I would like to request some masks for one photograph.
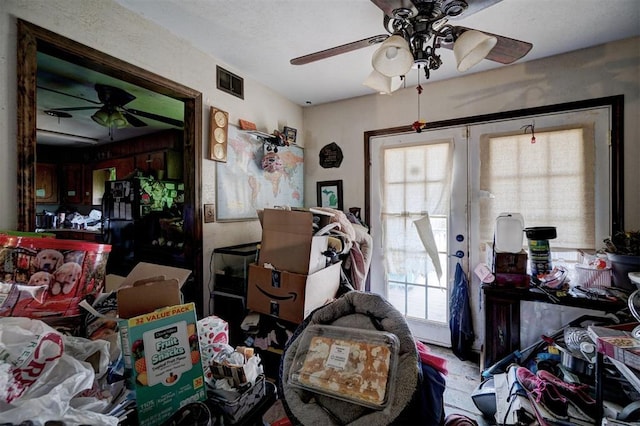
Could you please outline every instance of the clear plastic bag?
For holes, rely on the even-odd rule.
[[[83,409],[88,402],[82,399],[80,404],[72,404],[74,397],[93,386],[95,378],[94,370],[90,364],[76,359],[65,351],[65,337],[41,321],[24,318],[0,318],[0,416],[4,422],[17,424],[29,420],[36,425],[43,425],[48,421],[55,420],[70,424],[85,424],[117,426],[118,418]],[[88,351],[79,347],[81,343],[77,340],[70,343],[78,354]]]

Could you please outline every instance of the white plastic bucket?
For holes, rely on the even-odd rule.
[[[496,218],[495,233],[495,252],[519,253],[523,247],[523,237],[524,221],[523,216],[519,213],[502,213]]]

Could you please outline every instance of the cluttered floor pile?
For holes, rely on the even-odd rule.
[[[637,424],[640,419],[640,355],[635,355],[636,361],[626,359],[622,362],[617,360],[616,354],[607,350],[624,341],[631,345],[624,350],[633,350],[632,346],[640,347],[640,341],[632,336],[634,323],[640,334],[639,318],[630,318],[627,312],[602,317],[587,315],[581,316],[553,333],[545,335],[529,347],[514,352],[487,369],[482,374],[484,380],[471,395],[476,406],[491,423],[502,425],[589,425],[600,424],[600,418],[608,419],[609,424]],[[597,351],[604,351],[612,356],[601,359],[601,372],[597,371]],[[602,394],[598,403],[598,391]],[[640,290],[636,294],[640,301]]]
[[[53,421],[60,425],[161,425],[175,420],[174,416],[184,414],[187,406],[191,415],[184,424],[196,424],[194,415],[205,417],[207,424],[213,418],[237,415],[229,411],[244,408],[214,392],[226,392],[226,398],[257,394],[262,401],[266,388],[259,360],[248,351],[240,352],[228,345],[228,324],[217,317],[196,318],[195,304],[181,302],[180,288],[192,273],[188,270],[141,262],[125,277],[111,277],[114,290],[106,289],[107,276],[104,271],[111,246],[81,241],[61,240],[36,234],[0,233],[0,418],[4,424],[41,426]],[[230,359],[243,373],[241,384],[232,379],[239,376],[223,370],[224,380],[215,380],[216,366]]]
[[[256,347],[283,344],[281,369],[274,378],[266,376],[259,354],[251,347],[229,346],[229,324],[215,315],[197,319],[194,303],[182,303],[179,290],[192,271],[141,262],[125,277],[119,277],[106,288],[105,264],[110,250],[107,245],[32,236],[0,235],[0,309],[0,417],[4,425],[45,425],[52,421],[59,425],[145,425],[160,426],[234,424],[262,424],[262,414],[279,397],[287,412],[287,422],[309,424],[425,424],[442,425],[446,362],[429,353],[427,346],[415,341],[403,316],[381,296],[352,289],[310,313],[291,334],[256,336]],[[32,277],[46,276],[51,280],[29,284]]]

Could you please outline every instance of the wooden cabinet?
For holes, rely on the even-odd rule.
[[[165,160],[165,151],[157,151],[144,154],[139,154],[135,156],[135,167],[139,170],[146,174],[150,174],[155,175],[159,179],[163,179],[165,176],[166,161]]]
[[[75,205],[81,204],[86,205],[92,205],[93,179],[93,169],[91,165],[80,164],[76,163],[67,163],[60,166],[62,171],[61,178],[61,201],[66,204]]]
[[[36,163],[36,203],[40,203],[42,204],[49,203],[54,204],[59,202],[57,164],[40,163]]]
[[[83,165],[75,163],[62,164],[62,202],[69,204],[81,204],[84,199],[84,186]]]
[[[486,294],[487,304],[490,308],[485,309],[485,340],[484,367],[491,366],[496,362],[519,348],[520,344],[520,305],[518,299],[503,298],[498,295],[490,294]]]
[[[485,359],[481,368],[489,368],[495,363],[502,360],[517,350],[521,350],[520,339],[521,316],[520,301],[527,301],[545,303],[552,303],[558,306],[571,306],[595,311],[593,315],[598,315],[598,312],[617,312],[625,307],[626,303],[620,299],[615,301],[604,299],[597,300],[567,296],[558,296],[558,302],[553,302],[543,293],[536,289],[526,289],[485,285],[482,289],[484,294],[485,336],[483,355]]]
[[[93,205],[93,168],[88,165],[83,165],[83,198],[82,203],[85,205]]]
[[[130,156],[131,157],[118,158],[101,161],[95,164],[94,169],[99,170],[99,169],[116,168],[116,179],[123,179],[127,178],[134,172],[135,168],[134,157]]]
[[[135,155],[135,167],[144,173],[153,175],[159,179],[163,179],[178,180],[182,179],[182,156],[180,152],[173,150],[164,150],[160,151],[156,151]]]

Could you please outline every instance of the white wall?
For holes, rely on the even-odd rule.
[[[252,121],[261,129],[281,129],[284,125],[302,129],[302,108],[256,82],[245,79],[245,99],[241,100],[216,89],[216,64],[243,77],[243,73],[205,54],[156,25],[143,20],[111,0],[1,0],[0,7],[0,198],[4,202],[0,212],[0,229],[14,229],[17,225],[17,208],[12,201],[16,199],[17,188],[16,149],[16,74],[17,18],[22,19],[199,91],[203,94],[203,126],[202,203],[215,203],[215,162],[207,159],[208,151],[206,140],[209,106],[216,106],[228,112],[232,123],[237,123],[239,117]],[[209,261],[213,248],[259,240],[261,236],[261,229],[257,221],[236,223],[208,223],[203,225],[203,260],[205,290],[209,277]],[[304,135],[299,135],[298,143],[304,146]],[[205,291],[205,309],[209,301]]]
[[[625,98],[624,152],[625,156],[625,224],[628,229],[640,229],[640,191],[636,188],[640,178],[640,110],[640,37],[550,58],[514,65],[443,81],[422,83],[424,90],[420,98],[421,119],[437,121],[623,94]],[[389,95],[373,95],[304,108],[305,166],[306,180],[305,187],[306,203],[315,204],[315,181],[342,179],[345,205],[364,207],[364,168],[363,133],[372,130],[409,125],[417,119],[417,92],[414,85]],[[319,150],[325,145],[335,141],[341,147],[345,158],[340,168],[323,169],[317,161]]]
[[[626,229],[640,229],[640,166],[640,38],[634,38],[563,55],[464,76],[446,81],[422,83],[424,90],[420,98],[421,119],[437,121],[624,94],[624,217]],[[343,179],[344,208],[356,206],[364,208],[365,189],[363,176],[365,167],[363,133],[372,130],[409,125],[417,119],[417,90],[413,86],[390,95],[373,95],[312,107],[304,108],[305,164],[305,196],[307,204],[315,204],[315,181]],[[335,141],[343,151],[344,159],[340,168],[324,169],[319,165],[318,154],[321,147]],[[478,347],[484,335],[479,310],[478,281],[475,277],[470,292],[478,338],[474,346]]]

